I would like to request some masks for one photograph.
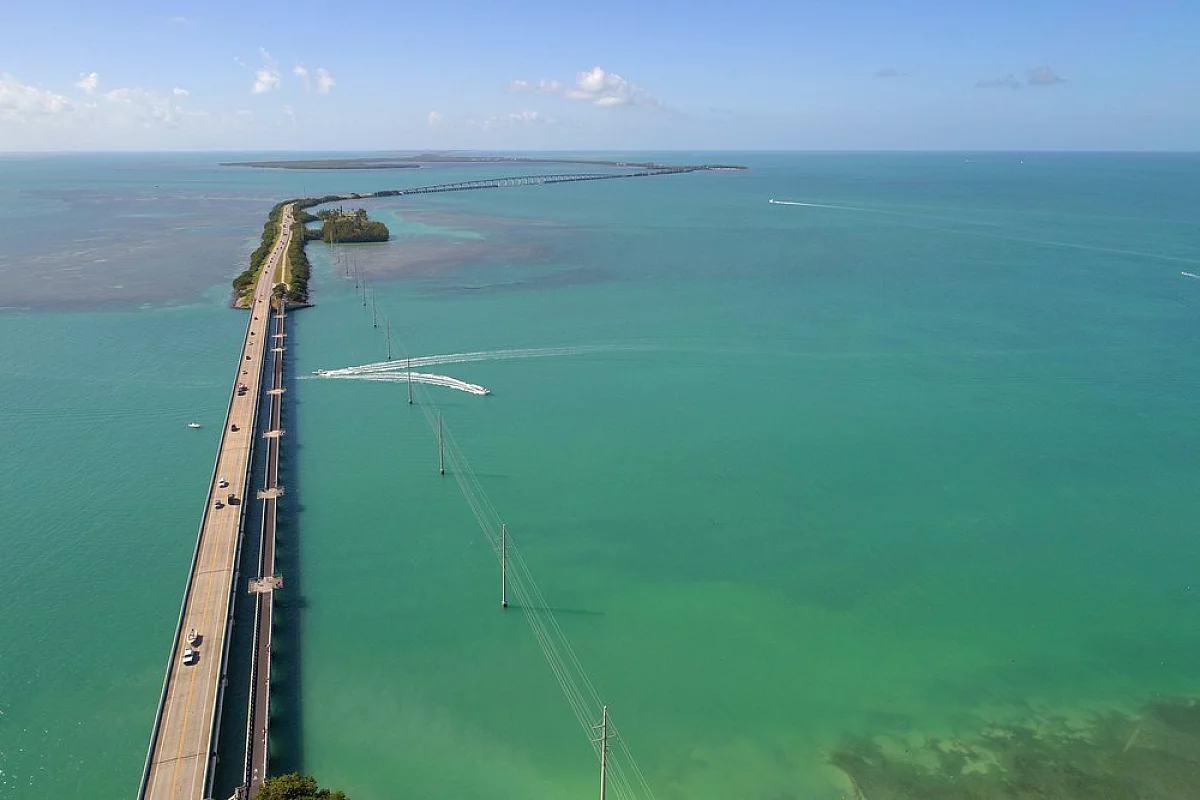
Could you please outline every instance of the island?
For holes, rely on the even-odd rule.
[[[340,207],[321,211],[315,216],[304,212],[304,221],[313,221],[320,220],[324,223],[320,229],[307,231],[308,238],[319,239],[327,243],[352,243],[385,242],[390,238],[390,231],[384,223],[370,220],[365,209],[360,208],[353,212],[347,212]]]
[[[292,225],[292,235],[285,258],[279,268],[280,273],[275,280],[282,285],[276,291],[292,305],[308,305],[308,284],[311,268],[305,249],[308,240],[342,243],[386,242],[390,239],[390,231],[384,223],[370,220],[364,208],[348,212],[341,208],[323,210],[314,215],[305,210],[309,207],[347,198],[341,195],[289,200],[276,204],[272,209],[264,226],[260,246],[251,254],[249,267],[232,280],[235,308],[249,308],[252,294],[262,268],[278,235],[283,209],[294,202],[296,208]],[[322,228],[307,229],[307,222],[323,221]]]

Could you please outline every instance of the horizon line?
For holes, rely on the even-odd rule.
[[[461,153],[480,154],[550,153],[595,154],[628,153],[633,154],[658,153],[792,153],[815,154],[990,154],[1036,153],[1043,154],[1146,154],[1185,155],[1200,154],[1199,147],[1194,149],[1119,149],[1097,148],[1064,149],[1060,148],[853,148],[810,148],[788,149],[777,148],[713,149],[702,148],[684,149],[677,148],[657,149],[482,149],[460,148],[344,149],[263,149],[253,148],[231,149],[126,149],[122,148],[37,150],[0,150],[0,157],[22,155],[163,154],[277,153],[282,154],[317,153],[357,153],[423,155]]]

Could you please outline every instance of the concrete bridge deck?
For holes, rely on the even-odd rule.
[[[246,755],[244,774],[245,797],[254,798],[267,777],[270,734],[270,691],[274,590],[282,586],[282,578],[275,575],[275,544],[279,497],[284,493],[279,484],[280,437],[276,436],[266,438],[266,469],[263,488],[257,492],[257,497],[264,503],[260,536],[258,576],[251,588],[256,605],[250,695],[248,707]],[[284,383],[284,348],[272,348],[272,388],[266,393],[271,402],[267,427],[272,431],[280,431]],[[286,321],[286,304],[281,301],[277,313],[273,314],[278,332],[283,333]]]
[[[290,237],[294,206],[287,206],[281,216],[280,236],[263,266],[254,294],[216,461],[169,660],[138,797],[142,800],[201,800],[208,796],[213,774],[229,647],[229,625],[232,615],[252,461],[269,320],[272,316],[270,302],[275,270],[286,251]],[[182,663],[187,631],[198,633],[198,661],[190,667]],[[218,480],[228,481],[228,487],[219,487]]]

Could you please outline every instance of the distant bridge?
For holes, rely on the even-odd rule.
[[[386,190],[370,193],[358,193],[322,198],[322,202],[331,202],[339,200],[365,199],[497,188],[641,177],[687,173],[704,169],[703,167],[647,169],[631,172],[611,173],[568,173],[518,176],[472,180],[393,190]]]

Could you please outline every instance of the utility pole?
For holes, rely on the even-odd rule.
[[[600,744],[600,800],[605,800],[606,796],[607,772],[607,747],[608,743],[607,718],[607,707],[605,704],[602,708],[602,720],[601,724],[597,726],[593,726],[593,730],[599,730],[600,734],[598,738],[592,741]]]
[[[388,362],[392,360],[392,356],[390,334],[390,320],[386,324],[387,357]]]
[[[406,370],[408,381],[408,404],[413,404],[412,389],[411,356],[407,359],[407,372]]]
[[[503,609],[507,609],[508,605],[506,590],[507,586],[506,573],[506,525],[502,523],[500,548],[501,552],[501,567],[502,599],[501,604]]]
[[[445,475],[444,462],[443,428],[442,421],[442,415],[439,411],[438,422],[438,434],[439,456],[439,474]]]
[[[376,293],[372,292],[372,312],[373,328],[377,328],[377,321],[376,298]]]

